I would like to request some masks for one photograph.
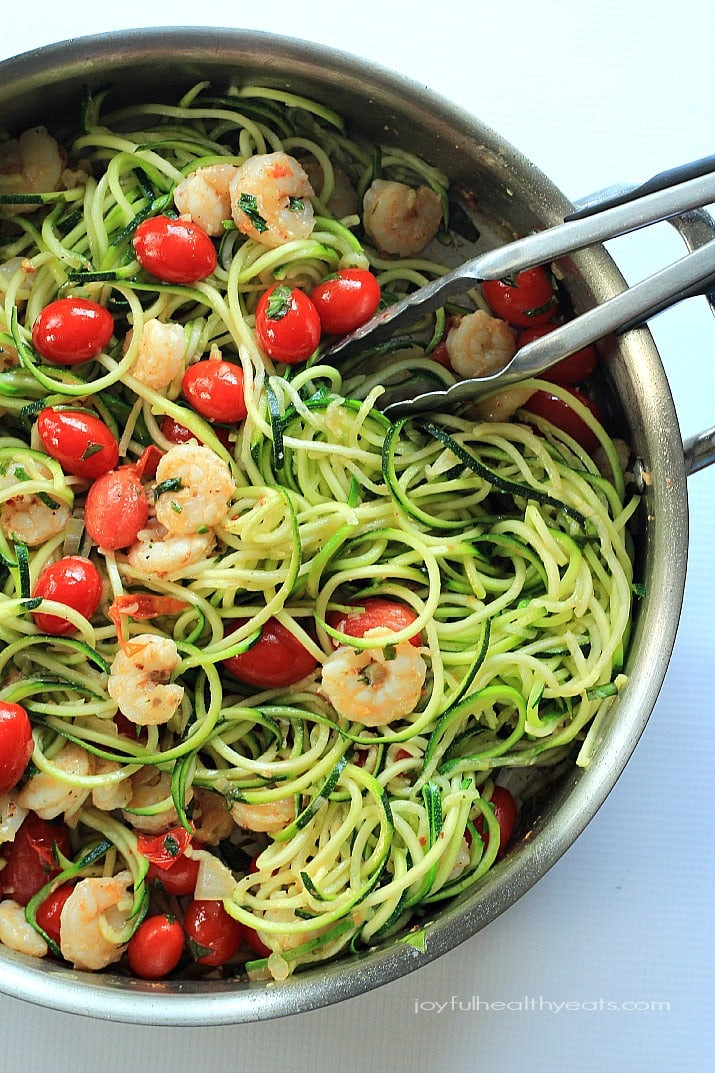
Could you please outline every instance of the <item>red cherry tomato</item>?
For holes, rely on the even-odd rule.
[[[292,364],[306,360],[315,350],[321,338],[321,321],[317,309],[309,297],[299,289],[279,284],[273,286],[262,295],[256,310],[255,329],[258,342],[268,356],[278,361]]]
[[[118,460],[118,444],[110,429],[98,418],[92,415],[73,411],[46,408],[38,415],[37,430],[45,451],[60,463],[66,473],[92,480],[113,469]]]
[[[101,597],[102,583],[100,575],[96,567],[89,559],[79,556],[67,556],[49,565],[41,572],[33,591],[33,597],[40,597],[62,603],[80,612],[88,620],[95,614]],[[42,632],[56,636],[63,636],[73,632],[76,628],[71,622],[58,616],[37,611],[32,614],[38,627]]]
[[[351,637],[362,638],[369,630],[381,627],[386,627],[395,632],[405,629],[417,619],[416,613],[406,604],[387,598],[376,596],[362,600],[356,610],[350,613],[334,611],[328,614],[327,621],[330,626]],[[421,634],[418,632],[409,639],[413,646],[421,647]]]
[[[32,755],[34,746],[30,722],[27,712],[21,705],[1,700],[0,705],[0,794],[5,794],[15,787],[22,776]]]
[[[495,786],[490,801],[491,806],[499,825],[500,835],[498,855],[502,855],[511,838],[516,818],[516,803],[511,793],[505,787]],[[483,817],[479,816],[474,824],[482,837],[483,842],[488,845],[489,835],[483,831],[484,825]]]
[[[199,963],[215,966],[222,965],[234,955],[242,941],[243,931],[241,924],[229,915],[220,901],[206,900],[193,900],[187,908],[184,920],[184,927],[194,959]]]
[[[222,360],[207,359],[189,366],[184,375],[182,382],[182,392],[194,410],[209,420],[227,423],[235,423],[244,420],[247,414],[244,395],[244,379],[242,369],[236,364]]]
[[[435,347],[429,356],[436,362],[446,368],[451,369],[452,367],[446,342],[442,341]]]
[[[49,895],[39,906],[36,913],[36,922],[58,947],[60,943],[60,927],[62,910],[74,887],[74,883],[65,883]]]
[[[32,327],[32,340],[35,350],[44,358],[56,364],[69,366],[82,363],[100,354],[106,347],[114,333],[114,320],[109,311],[97,303],[86,299],[68,297],[51,302],[40,312]]]
[[[599,442],[595,434],[569,404],[561,398],[549,392],[540,390],[534,393],[523,406],[526,410],[545,419],[569,435],[587,451],[591,453],[597,449]],[[568,392],[589,409],[601,423],[602,417],[597,406],[585,395],[572,387]]]
[[[548,323],[554,315],[558,303],[550,275],[543,267],[539,266],[518,273],[515,280],[483,281],[482,292],[493,313],[512,325],[526,327]]]
[[[155,886],[160,886],[168,894],[179,896],[193,895],[196,885],[199,868],[199,859],[182,854],[174,859],[172,864],[167,868],[154,863],[150,863],[147,876],[150,883]],[[197,842],[193,842],[193,849],[203,849],[203,845]]]
[[[260,938],[256,930],[243,926],[243,940],[258,958],[267,958],[272,952],[270,948],[266,946]]]
[[[86,497],[85,512],[85,526],[92,540],[100,547],[110,550],[126,548],[135,541],[138,533],[146,524],[149,510],[147,496],[134,465],[120,467],[105,474],[92,484]]]
[[[68,858],[71,854],[71,845],[67,827],[63,824],[42,820],[34,812],[29,812],[15,836],[15,840],[4,849],[6,865],[2,872],[4,893],[23,906],[51,879],[61,871],[53,850],[54,845]]]
[[[580,384],[595,370],[598,360],[597,351],[592,344],[561,360],[541,376],[549,381],[564,386]],[[518,339],[518,347],[522,348],[534,340],[548,334],[559,325],[553,324],[531,327],[522,332]]]
[[[180,284],[191,284],[208,276],[216,269],[217,257],[213,242],[206,232],[196,224],[188,220],[174,219],[161,215],[144,221],[137,227],[133,240],[133,246],[140,264],[152,275],[166,282]]]
[[[163,417],[160,423],[160,429],[163,436],[173,444],[177,444],[186,443],[195,438],[195,434],[175,420],[167,415]]]
[[[182,826],[175,826],[168,831],[157,836],[139,835],[137,841],[139,851],[153,864],[163,871],[170,870],[185,852],[192,842],[192,834]]]
[[[323,332],[329,334],[347,334],[364,324],[377,310],[380,300],[380,288],[376,278],[372,273],[364,269],[340,269],[336,274],[319,283],[312,291],[310,297],[318,312]]]
[[[224,660],[223,665],[229,673],[246,684],[264,688],[275,688],[294,684],[312,672],[317,665],[317,661],[290,632],[275,619],[270,619],[263,627],[259,640],[247,651]],[[231,626],[231,633],[247,620],[239,620]]]
[[[184,948],[184,932],[180,924],[174,917],[167,914],[158,914],[145,919],[139,926],[128,944],[127,953],[129,965],[135,975],[144,979],[158,980],[167,976],[178,964],[182,956]]]

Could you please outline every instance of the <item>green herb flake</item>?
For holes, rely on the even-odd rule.
[[[161,482],[154,487],[154,494],[155,500],[160,496],[168,492],[175,492],[181,490],[183,487],[180,477],[173,477]],[[174,509],[174,505],[172,503],[172,509]]]
[[[304,200],[301,198],[293,197],[289,197],[288,206],[289,210],[298,212],[304,209]]]
[[[172,511],[178,514],[182,514],[182,509],[181,505],[174,500],[171,500],[170,507]]]
[[[292,292],[291,288],[283,284],[279,284],[270,294],[267,302],[266,313],[267,318],[271,320],[280,320],[290,311],[292,303]]]
[[[244,212],[255,229],[259,234],[265,232],[268,228],[266,221],[258,211],[256,196],[245,193],[240,193],[238,200],[238,207],[240,211]]]
[[[168,855],[173,858],[177,857],[180,852],[180,848],[179,843],[173,835],[169,833],[165,837],[163,841],[163,846]]]
[[[396,659],[397,655],[397,649],[395,645],[390,644],[384,647],[384,657],[386,661],[392,661]]]
[[[103,450],[103,445],[90,441],[87,445],[81,457],[82,460],[86,460]]]

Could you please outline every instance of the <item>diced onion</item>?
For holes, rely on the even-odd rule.
[[[66,534],[63,546],[63,556],[70,556],[78,554],[84,531],[84,523],[83,518],[74,515],[68,520]]]
[[[229,868],[214,855],[205,851],[195,851],[191,854],[194,859],[199,859],[199,867],[194,897],[198,900],[216,900],[221,901],[232,896],[236,886],[236,881]]]
[[[0,796],[0,843],[12,842],[27,813],[27,809],[20,806],[13,798],[8,795]]]

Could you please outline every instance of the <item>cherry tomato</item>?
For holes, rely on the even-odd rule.
[[[323,332],[330,334],[347,334],[364,324],[377,310],[380,300],[380,288],[376,278],[372,273],[364,269],[340,269],[336,274],[322,281],[312,291],[310,297],[318,312]]]
[[[407,604],[387,598],[376,596],[363,599],[353,612],[344,612],[334,611],[329,613],[327,619],[329,625],[340,632],[352,637],[361,638],[371,629],[386,627],[395,632],[405,629],[418,618],[416,614]],[[418,632],[409,639],[413,646],[421,647],[421,634]]]
[[[452,368],[447,346],[446,341],[442,341],[434,348],[429,356],[436,362],[446,368],[450,369]]]
[[[158,914],[145,919],[139,926],[128,944],[127,955],[130,967],[136,976],[145,979],[157,980],[166,977],[178,964],[182,956],[184,948],[184,932],[180,924],[174,917],[167,914]]]
[[[229,915],[220,901],[208,900],[193,900],[187,908],[184,919],[184,927],[194,959],[199,963],[215,966],[222,965],[234,955],[242,941],[243,931],[241,924]]]
[[[317,309],[309,297],[299,289],[277,283],[263,294],[256,309],[255,328],[257,340],[268,356],[278,361],[293,364],[306,360],[316,349],[321,337],[321,321]]]
[[[518,273],[515,280],[486,281],[482,282],[482,292],[493,313],[512,325],[526,327],[548,323],[556,311],[557,301],[550,274],[542,267],[538,266]]]
[[[242,369],[236,364],[222,360],[206,359],[189,366],[184,375],[182,382],[182,392],[194,410],[207,419],[227,423],[235,423],[244,420],[247,414],[244,395],[244,379]]]
[[[190,430],[167,415],[162,418],[160,425],[160,430],[163,436],[173,444],[179,444],[188,442],[197,437]]]
[[[158,864],[150,863],[147,875],[149,882],[155,886],[159,885],[168,894],[179,896],[193,895],[196,885],[199,868],[199,859],[182,854],[174,859],[170,867],[163,867]],[[193,849],[203,849],[203,845],[198,842],[193,842]]]
[[[504,787],[495,786],[490,801],[491,806],[499,825],[500,837],[498,855],[502,855],[511,838],[516,818],[516,804],[511,792]],[[483,817],[479,816],[474,824],[482,837],[482,841],[487,845],[489,840],[489,835],[483,831],[484,825]]]
[[[15,840],[5,848],[6,865],[2,872],[4,893],[23,906],[51,879],[62,870],[53,852],[54,845],[68,858],[71,853],[70,839],[67,827],[61,823],[54,823],[40,819],[35,813],[29,812],[15,836]]]
[[[45,307],[36,318],[32,330],[32,340],[35,350],[44,358],[56,364],[69,366],[79,364],[97,356],[105,349],[114,332],[114,321],[110,312],[102,306],[88,299],[68,297],[54,301]]]
[[[138,533],[147,523],[149,510],[147,496],[139,478],[136,467],[129,465],[108,472],[92,484],[86,497],[85,512],[85,526],[91,538],[98,546],[110,550],[126,548],[135,541]]]
[[[260,938],[256,930],[245,926],[243,928],[243,940],[258,958],[267,958],[272,952],[270,948],[266,946]]]
[[[229,673],[246,684],[266,688],[284,687],[299,681],[312,672],[317,665],[317,661],[290,632],[275,619],[270,619],[263,627],[260,638],[252,647],[245,652],[224,660],[223,665]],[[243,624],[246,620],[239,620],[232,625],[231,632]]]
[[[118,444],[110,429],[98,418],[92,415],[73,411],[46,408],[38,415],[37,430],[46,453],[58,461],[66,473],[93,480],[114,468],[118,459]]]
[[[580,384],[595,370],[598,360],[597,351],[593,345],[589,345],[562,360],[553,366],[542,375],[545,380],[564,386]],[[530,328],[521,333],[518,339],[518,347],[521,348],[536,339],[548,334],[559,325],[549,324]]]
[[[34,746],[30,722],[27,712],[20,704],[0,700],[0,794],[5,794],[15,787],[22,776],[32,755]]]
[[[546,391],[536,391],[523,406],[526,410],[545,419],[569,435],[587,451],[591,454],[598,446],[599,441],[594,433],[568,403],[556,395]],[[601,415],[596,405],[585,395],[572,387],[569,392],[593,413],[598,420],[602,421]]]
[[[65,883],[50,894],[39,906],[36,913],[36,920],[38,924],[56,945],[60,946],[60,927],[62,910],[74,887],[74,883]]]
[[[208,276],[216,269],[217,257],[213,242],[206,232],[193,222],[161,215],[144,221],[137,227],[133,240],[133,246],[140,264],[152,275],[166,282],[181,284],[191,284]]]
[[[95,614],[101,597],[102,585],[100,574],[95,566],[89,559],[79,556],[68,556],[48,565],[41,573],[33,590],[33,596],[53,600],[73,608],[89,619]],[[56,636],[62,636],[72,633],[76,627],[70,622],[62,617],[37,611],[32,614],[38,627],[42,632]]]
[[[137,840],[139,852],[143,854],[149,861],[163,871],[170,870],[191,844],[193,835],[182,826],[175,826],[168,831],[157,836],[139,835]]]

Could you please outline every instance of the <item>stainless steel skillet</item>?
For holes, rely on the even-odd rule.
[[[452,902],[426,921],[422,937],[399,936],[383,946],[309,970],[276,986],[226,980],[147,982],[128,979],[117,973],[85,974],[59,963],[37,961],[0,949],[0,987],[6,994],[60,1010],[139,1024],[214,1025],[253,1021],[303,1012],[347,999],[402,977],[447,952],[483,928],[527,892],[568,849],[600,807],[624,768],[650,716],[669,663],[681,608],[688,549],[687,471],[693,469],[697,452],[684,452],[677,418],[660,356],[646,328],[604,341],[603,389],[620,415],[620,428],[633,446],[644,475],[642,525],[637,542],[638,568],[647,592],[639,604],[626,667],[629,684],[611,713],[589,768],[571,770],[525,826],[522,837],[477,890]],[[352,127],[370,141],[391,140],[439,163],[454,183],[473,192],[493,245],[560,223],[574,208],[553,183],[499,135],[478,120],[412,82],[359,59],[301,41],[237,30],[184,27],[111,33],[52,46],[0,64],[0,111],[2,126],[15,131],[35,121],[55,126],[76,115],[82,86],[112,84],[125,99],[173,98],[202,78],[222,87],[238,80],[287,89],[323,100],[349,118]],[[564,283],[577,314],[602,304],[623,290],[625,281],[604,248],[595,246],[562,259]]]

